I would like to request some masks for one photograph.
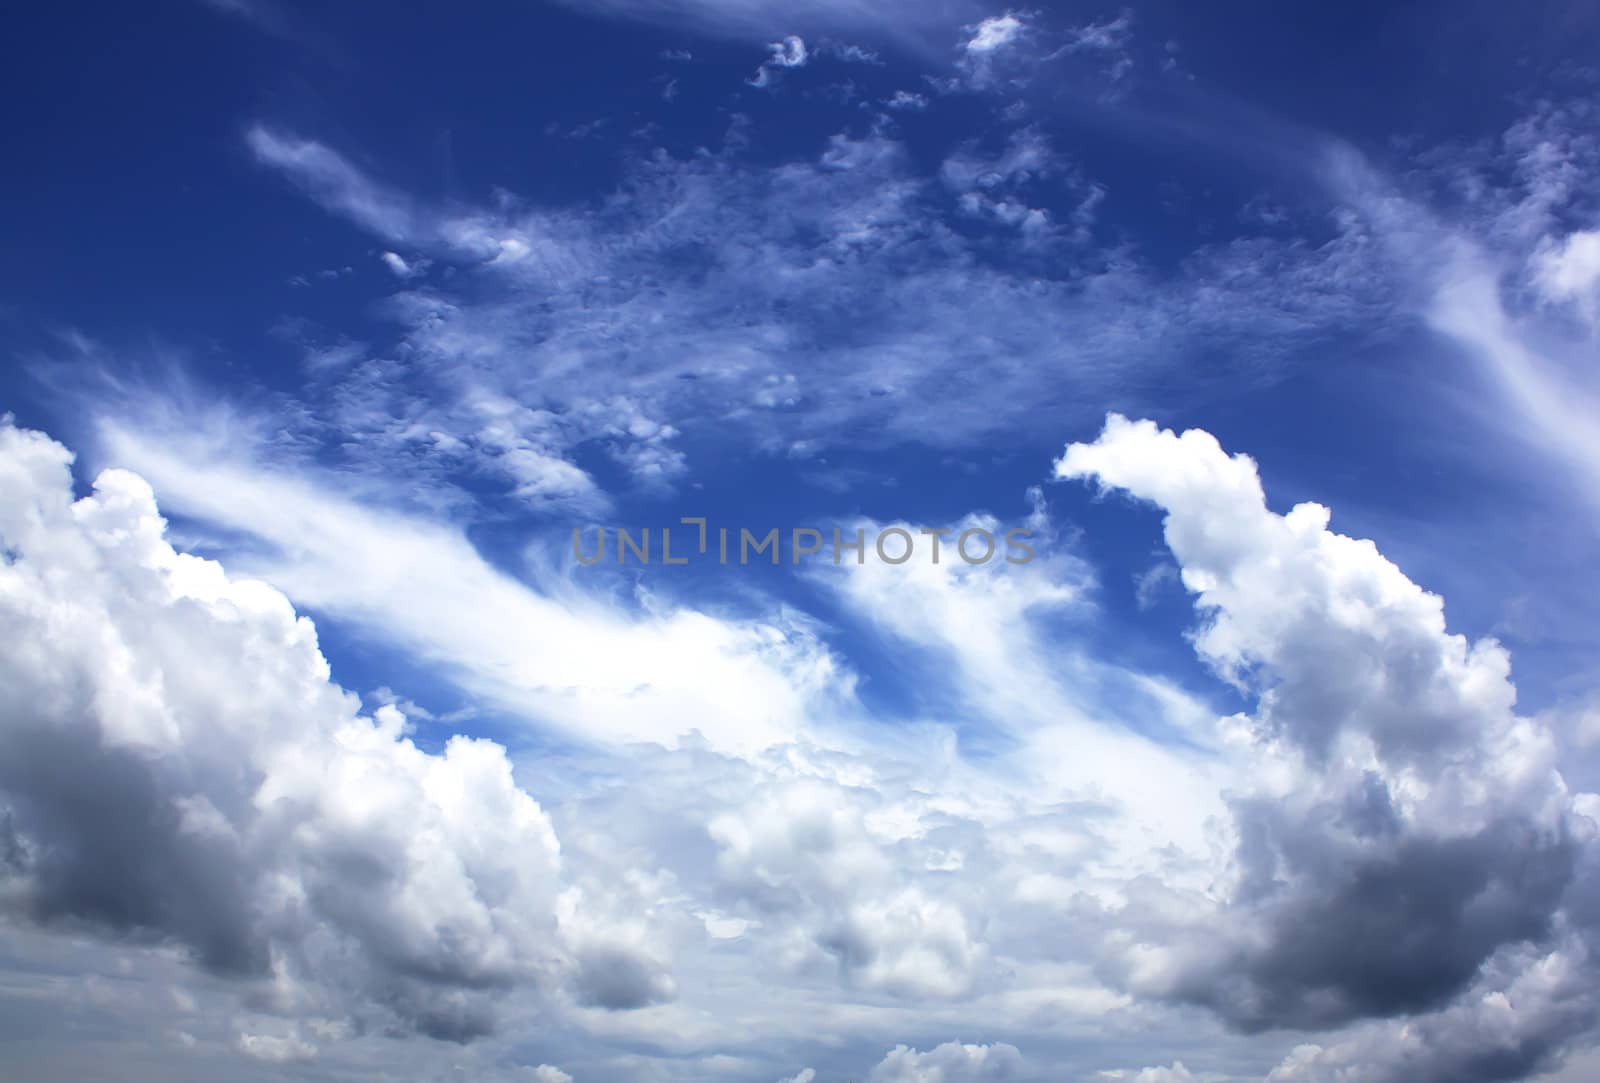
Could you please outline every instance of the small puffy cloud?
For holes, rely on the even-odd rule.
[[[945,85],[945,89],[956,89],[963,85],[974,90],[988,88],[997,82],[997,70],[1005,66],[1005,54],[1015,51],[1016,45],[1029,31],[1029,25],[1019,15],[1007,13],[989,18],[965,28],[970,35],[961,45],[957,64],[961,77]]]
[[[1026,24],[1016,14],[1008,13],[988,18],[968,28],[973,34],[961,47],[968,55],[993,53],[1010,45],[1019,39],[1026,31]]]
[[[918,93],[903,90],[898,90],[890,97],[884,100],[885,107],[897,111],[921,111],[927,108],[928,100],[926,96]]]
[[[1101,1073],[1101,1078],[1118,1083],[1198,1083],[1197,1079],[1180,1060],[1169,1066],[1154,1066],[1135,1071],[1115,1071]]]
[[[237,1047],[242,1054],[250,1058],[274,1064],[283,1064],[314,1059],[317,1052],[316,1047],[293,1034],[275,1035],[244,1033],[238,1036]]]
[[[573,1077],[559,1068],[546,1064],[534,1067],[528,1075],[532,1083],[573,1083]]]
[[[1022,1065],[1023,1059],[1017,1047],[1002,1043],[983,1045],[948,1042],[924,1053],[903,1045],[895,1047],[872,1071],[866,1083],[981,1083],[1012,1078]]]
[[[816,1073],[814,1069],[809,1068],[805,1068],[795,1075],[783,1079],[778,1083],[812,1083],[816,1078]]]
[[[416,276],[424,272],[428,265],[428,261],[420,258],[409,261],[393,251],[385,251],[381,253],[380,258],[387,268],[399,278],[408,279]]]
[[[769,47],[770,55],[748,82],[753,86],[763,88],[771,86],[775,72],[806,66],[810,56],[804,40],[796,35],[789,35],[780,41],[771,43]]]

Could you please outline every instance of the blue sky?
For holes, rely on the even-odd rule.
[[[1595,14],[1581,4],[1113,5],[694,0],[375,5],[200,0],[14,12],[0,56],[8,145],[0,271],[0,624],[6,631],[0,833],[0,1063],[19,1079],[430,1079],[943,1083],[997,1079],[1186,1083],[1582,1079],[1594,1072],[1600,913],[1596,530],[1600,522],[1600,196]],[[909,562],[734,564],[578,564],[572,532],[673,527],[686,515],[737,530],[908,530],[922,541]],[[1031,563],[931,561],[921,529],[1032,531]]]

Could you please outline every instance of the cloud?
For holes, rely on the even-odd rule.
[[[958,205],[965,214],[1015,227],[1028,242],[1045,243],[1054,240],[1082,242],[1088,240],[1098,206],[1105,196],[1105,189],[1083,181],[1074,168],[1055,153],[1046,137],[1031,127],[1012,131],[1003,150],[995,154],[986,154],[977,142],[968,142],[944,160],[940,170],[941,181],[958,197]],[[1043,181],[1064,175],[1081,191],[1080,201],[1071,216],[1074,226],[1070,233],[1062,230],[1050,211],[1031,204],[1042,197]],[[1059,184],[1052,198],[1061,199]]]
[[[375,184],[342,157],[318,143],[278,133],[258,125],[246,131],[246,143],[259,162],[282,172],[313,199],[390,242],[405,242],[414,233],[413,212],[408,200]]]
[[[1067,30],[1068,41],[1066,48],[1070,51],[1092,50],[1097,51],[1114,51],[1122,49],[1125,45],[1132,26],[1132,13],[1125,11],[1115,19],[1091,23]]]
[[[893,39],[901,44],[927,50],[937,34],[970,18],[976,6],[968,0],[886,0],[882,3],[864,4],[856,0],[694,0],[583,0],[563,0],[568,6],[580,8],[585,14],[629,18],[720,37],[744,39],[788,32],[852,32]]]
[[[895,1048],[876,1066],[868,1077],[868,1083],[973,1083],[1010,1078],[1022,1062],[1021,1054],[1015,1047],[1005,1044],[979,1045],[949,1042],[923,1053],[903,1045]]]
[[[664,154],[633,161],[620,188],[603,202],[581,209],[524,207],[514,197],[482,207],[417,207],[405,223],[427,255],[458,272],[394,295],[386,309],[401,341],[298,405],[282,423],[290,431],[340,433],[335,454],[350,471],[390,478],[397,460],[441,489],[467,475],[481,491],[485,478],[533,500],[602,501],[574,471],[579,447],[623,465],[627,483],[670,488],[694,467],[679,446],[706,436],[779,456],[795,446],[969,446],[999,433],[1024,440],[1128,385],[1197,390],[1209,379],[1264,380],[1283,369],[1283,354],[1354,325],[1381,324],[1395,301],[1369,272],[1372,248],[1356,225],[1313,250],[1247,239],[1201,249],[1175,269],[1156,271],[1129,255],[1107,260],[1070,249],[1093,229],[1107,190],[1052,153],[1042,133],[1023,127],[991,146],[958,146],[947,156],[944,179],[924,176],[905,145],[881,131],[834,135],[813,152],[772,167],[749,159],[732,134],[723,149],[677,158]],[[1179,360],[1220,340],[1236,343],[1231,362],[1212,376]],[[386,189],[326,147],[312,157],[365,193]],[[337,189],[312,188],[311,197],[337,213],[372,219]],[[519,468],[530,454],[558,471],[553,488]],[[1018,231],[1040,242],[1018,253]]]
[[[1027,28],[1026,23],[1016,15],[1009,12],[999,16],[992,16],[971,27],[972,35],[961,47],[966,54],[988,54],[1010,46],[1023,36]]]
[[[565,951],[556,919],[560,848],[541,806],[513,783],[503,748],[491,742],[455,736],[437,753],[424,752],[402,735],[403,718],[392,706],[363,716],[354,698],[332,683],[311,624],[265,583],[229,578],[217,564],[173,551],[147,485],[134,474],[102,472],[91,494],[74,502],[65,448],[8,423],[0,428],[0,533],[8,557],[0,570],[0,619],[7,642],[28,646],[5,653],[0,680],[9,693],[0,724],[11,751],[0,770],[0,794],[11,839],[0,891],[12,913],[46,924],[67,922],[182,946],[205,968],[219,974],[270,980],[277,1008],[380,1021],[386,1015],[413,1031],[464,1041],[490,1028],[495,990],[558,981]],[[280,1060],[312,1055],[299,1037],[246,1035],[239,1043],[248,1055]]]
[[[1255,464],[1246,455],[1229,456],[1204,432],[1177,434],[1112,415],[1096,443],[1071,445],[1057,464],[1058,477],[1092,479],[1162,507],[1165,537],[1205,620],[1193,636],[1197,652],[1221,675],[1257,696],[1255,712],[1235,719],[1240,738],[1263,752],[1257,786],[1230,799],[1236,834],[1231,896],[1214,921],[1146,930],[1118,964],[1141,991],[1206,1005],[1241,1028],[1324,1027],[1362,1018],[1460,1012],[1479,995],[1511,996],[1510,960],[1538,945],[1554,948],[1569,917],[1563,909],[1593,828],[1574,814],[1548,730],[1515,714],[1508,656],[1494,641],[1471,642],[1446,630],[1441,601],[1414,585],[1370,544],[1330,532],[1328,509],[1307,502],[1280,516],[1266,508]],[[1412,1049],[1413,1078],[1509,1078],[1497,1075],[1436,1074],[1453,1053],[1443,1040]]]
[[[1131,11],[1124,11],[1117,18],[1070,28],[1066,32],[1066,41],[1053,55],[1090,53],[1106,57],[1105,77],[1114,83],[1123,78],[1134,65],[1130,44],[1133,15]]]
[[[778,42],[774,42],[769,45],[770,56],[758,69],[755,75],[749,81],[750,85],[760,88],[765,88],[771,86],[775,73],[785,70],[805,67],[810,55],[803,40],[799,36],[790,35]]]
[[[238,1045],[240,1052],[250,1058],[274,1064],[283,1064],[314,1059],[317,1051],[315,1046],[294,1035],[283,1036],[246,1033],[239,1036]]]
[[[380,259],[395,276],[402,279],[408,279],[416,276],[424,272],[428,264],[427,260],[418,260],[408,261],[395,252],[385,251],[380,254]]]
[[[28,679],[3,677],[71,740],[60,759],[38,738],[0,783],[14,817],[7,897],[49,901],[34,913],[174,937],[220,973],[282,973],[275,1026],[247,1025],[262,1050],[334,1049],[305,1019],[397,1020],[428,1035],[465,1040],[492,1025],[491,1001],[537,1013],[568,997],[588,1036],[702,1052],[726,1033],[704,1020],[744,1003],[751,1040],[791,1040],[836,1017],[853,1049],[886,1026],[1019,1028],[1037,1012],[1115,1027],[1131,992],[1145,1014],[1167,1002],[1203,1004],[1238,1027],[1354,1025],[1282,1071],[1400,1060],[1420,1078],[1467,1078],[1518,1048],[1542,1064],[1588,1024],[1587,947],[1600,881],[1541,728],[1515,716],[1502,651],[1447,634],[1440,606],[1367,545],[1330,533],[1316,508],[1268,512],[1253,464],[1206,438],[1113,419],[1098,442],[1069,447],[1060,468],[1160,503],[1169,545],[1206,621],[1194,638],[1202,657],[1255,698],[1253,713],[1218,721],[1168,687],[1078,654],[1059,621],[1092,611],[1093,573],[1062,549],[1008,571],[951,561],[833,580],[847,611],[928,656],[905,659],[947,679],[946,718],[977,717],[1016,742],[978,760],[959,753],[947,721],[811,742],[822,709],[764,750],[692,741],[605,744],[564,763],[563,798],[538,805],[515,784],[500,746],[461,738],[424,753],[392,704],[366,715],[329,681],[309,625],[280,594],[167,547],[143,484],[114,470],[74,505],[61,447],[9,429],[5,542],[11,552],[8,620],[84,620],[82,642],[17,628]],[[193,465],[216,455],[114,433],[110,442],[201,520],[248,531],[284,554],[262,569],[326,611],[385,628],[416,658],[456,641],[487,676],[529,659],[588,689],[601,681],[552,651],[587,634],[585,606],[484,572],[449,534],[248,468]],[[998,1043],[894,1049],[872,1080],[1028,1078],[1017,1050]],[[717,693],[683,714],[702,721],[723,702],[804,703],[803,683],[746,692],[701,680]],[[1189,752],[1138,735],[1141,714],[1185,736]],[[791,992],[782,1017],[749,1008],[775,979]],[[107,878],[161,873],[117,892],[123,911],[105,910]],[[158,759],[113,753],[111,736],[166,750]],[[599,630],[614,643],[645,631],[613,615]],[[527,705],[544,678],[525,676],[503,703]],[[653,665],[648,635],[612,659]],[[635,672],[617,676],[649,699],[668,691]],[[1503,995],[1518,1007],[1493,1030],[1484,1015]],[[273,905],[241,914],[236,891],[261,892]],[[622,707],[590,735],[627,734]],[[113,859],[136,826],[140,863]],[[68,794],[95,795],[94,815],[77,815]],[[1385,1037],[1409,1015],[1412,1038]],[[699,660],[659,671],[707,672]],[[415,592],[388,606],[396,582]]]
[[[1576,231],[1557,241],[1547,241],[1536,254],[1534,261],[1534,278],[1539,288],[1553,301],[1574,303],[1592,323],[1600,314],[1600,230]]]
[[[752,752],[791,736],[811,718],[830,717],[850,703],[851,680],[802,624],[724,622],[692,610],[647,610],[636,617],[618,610],[603,586],[587,592],[557,578],[539,592],[490,565],[455,528],[381,511],[319,486],[312,479],[277,474],[241,457],[240,434],[217,438],[233,441],[235,452],[161,428],[142,431],[112,424],[104,431],[109,457],[152,478],[172,505],[211,523],[258,538],[267,548],[257,570],[307,606],[369,624],[385,640],[453,674],[475,694],[513,713],[588,740],[674,743],[695,731],[719,747]],[[745,708],[748,702],[769,705],[756,717]]]
[[[885,100],[884,104],[886,108],[898,111],[910,111],[915,112],[925,110],[928,104],[928,100],[925,95],[904,90],[897,90],[891,97]]]
[[[1008,68],[1013,58],[1009,55],[1017,51],[1020,44],[1031,33],[1031,25],[1024,17],[1009,12],[1002,15],[990,17],[964,28],[970,36],[960,45],[957,65],[960,71],[960,82],[952,81],[947,88],[957,89],[963,85],[972,90],[990,89],[1001,81],[999,72]]]
[[[1112,1071],[1100,1073],[1102,1078],[1108,1080],[1127,1081],[1127,1083],[1198,1083],[1197,1077],[1190,1072],[1180,1060],[1167,1067],[1160,1066],[1150,1067],[1137,1071]]]
[[[1588,420],[1600,406],[1600,387],[1586,363],[1594,344],[1592,264],[1597,250],[1588,230],[1571,230],[1563,221],[1590,214],[1576,179],[1600,164],[1600,148],[1578,111],[1546,105],[1508,129],[1488,157],[1452,156],[1432,165],[1433,184],[1476,196],[1449,218],[1401,188],[1354,151],[1337,147],[1327,156],[1329,187],[1375,227],[1374,235],[1384,243],[1391,276],[1404,285],[1410,308],[1475,366],[1476,392],[1488,402],[1473,419],[1503,438],[1485,443],[1500,458],[1516,452],[1503,437],[1545,450],[1582,489],[1592,505],[1600,508],[1600,437]],[[1566,324],[1550,318],[1552,305],[1569,307],[1584,319]]]

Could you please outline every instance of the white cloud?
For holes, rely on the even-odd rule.
[[[313,198],[330,209],[346,216],[383,239],[395,242],[407,241],[415,231],[414,214],[408,200],[375,184],[342,157],[318,143],[277,133],[258,125],[246,132],[246,143],[260,162],[282,171]]]
[[[923,1053],[903,1045],[892,1050],[871,1072],[867,1083],[977,1083],[1010,1078],[1023,1063],[1019,1049],[1006,1044],[980,1045],[948,1042]]]
[[[1117,1070],[1100,1073],[1100,1077],[1108,1081],[1125,1081],[1125,1083],[1199,1083],[1196,1076],[1191,1073],[1182,1062],[1178,1061],[1169,1066],[1155,1066],[1136,1071]]]
[[[988,54],[1009,46],[1022,37],[1026,30],[1026,24],[1016,14],[1008,12],[1002,15],[989,17],[969,29],[973,35],[961,46],[967,54]]]
[[[1547,735],[1513,714],[1502,651],[1448,635],[1439,606],[1369,546],[1329,533],[1315,508],[1271,514],[1250,460],[1225,455],[1209,437],[1113,420],[1100,442],[1070,447],[1060,466],[1163,504],[1168,542],[1207,619],[1196,648],[1259,700],[1253,715],[1217,722],[1173,690],[1079,655],[1058,622],[1086,609],[1093,578],[1062,549],[1006,572],[962,563],[907,565],[893,581],[864,566],[832,584],[849,609],[920,651],[950,682],[949,717],[980,717],[1018,743],[980,761],[960,753],[947,722],[806,739],[826,710],[801,709],[798,728],[735,759],[693,740],[629,746],[628,707],[607,708],[578,731],[603,743],[554,771],[533,756],[525,767],[565,792],[543,808],[516,785],[499,746],[456,738],[437,754],[414,748],[393,705],[367,716],[329,681],[309,626],[281,595],[166,547],[146,491],[130,474],[105,473],[98,494],[71,505],[63,450],[38,437],[11,436],[0,483],[11,487],[0,532],[23,559],[6,565],[8,620],[81,622],[81,639],[19,631],[13,642],[52,645],[0,662],[25,701],[112,722],[117,740],[166,750],[157,792],[172,796],[172,828],[142,861],[165,860],[214,924],[178,907],[147,917],[214,951],[231,909],[196,869],[261,868],[269,912],[298,916],[267,929],[280,1019],[396,1016],[427,1032],[467,1036],[488,1025],[480,985],[532,1021],[551,990],[571,999],[584,1046],[616,1041],[709,1057],[737,1011],[742,1033],[769,1046],[832,1030],[853,1049],[885,1032],[964,1027],[1007,1039],[1036,1016],[1115,1028],[1136,992],[1139,1034],[1165,999],[1199,1002],[1244,1027],[1261,1024],[1262,1003],[1293,1024],[1348,1020],[1386,1034],[1393,976],[1344,929],[1375,927],[1373,945],[1420,944],[1405,960],[1430,1037],[1413,1057],[1448,1058],[1463,1034],[1492,1032],[1469,1007],[1502,994],[1534,1007],[1473,1057],[1523,1038],[1547,1050],[1586,1017],[1586,1000],[1561,993],[1585,973],[1580,943],[1537,946],[1576,849],[1539,833],[1568,821]],[[655,719],[675,718],[663,679],[720,664],[678,654],[656,671],[652,619],[693,631],[690,643],[732,642],[751,627],[668,611],[635,622],[489,573],[456,535],[245,466],[194,466],[216,454],[112,431],[110,443],[199,519],[249,532],[278,551],[260,570],[424,660],[450,650],[471,681],[511,680],[504,705],[526,710],[556,673],[574,688],[603,690],[613,670]],[[878,1083],[1028,1077],[1016,1049],[995,1043],[894,1049],[871,1075]],[[765,688],[709,681],[685,720],[750,702],[805,705],[805,683],[784,670]],[[150,768],[109,756],[93,731],[68,728],[81,764],[113,795]],[[279,1024],[237,1030],[338,1057],[337,1028]],[[92,843],[107,818],[72,819],[59,807],[22,831]],[[629,648],[590,673],[559,650],[592,633]],[[1139,702],[1196,747],[1182,752],[1132,732]],[[1445,894],[1416,914],[1393,876],[1413,865]],[[71,705],[78,671],[119,708]],[[19,773],[0,780],[9,800],[48,792]],[[1421,741],[1451,752],[1446,773],[1414,753]],[[775,981],[787,991],[782,1012],[757,1008]],[[20,494],[50,494],[34,527]],[[392,878],[381,889],[357,874],[374,861]],[[220,766],[243,762],[262,776],[245,784]],[[555,725],[582,700],[570,695],[547,712]],[[1340,890],[1347,873],[1372,886],[1370,896]],[[46,876],[59,905],[88,906]],[[1450,908],[1455,897],[1492,900],[1471,911]]]
[[[145,481],[121,470],[102,472],[91,495],[73,502],[65,448],[8,424],[0,428],[0,531],[9,557],[0,569],[0,622],[6,642],[28,645],[0,660],[0,683],[9,691],[0,729],[15,751],[0,774],[8,836],[22,858],[3,867],[4,894],[40,919],[77,920],[125,934],[172,938],[210,971],[268,979],[278,1010],[396,1018],[407,1027],[442,1036],[469,1036],[491,1025],[492,989],[557,980],[565,951],[556,919],[560,848],[540,805],[514,785],[502,747],[458,736],[432,755],[402,736],[403,717],[391,706],[363,716],[355,699],[332,683],[313,628],[279,592],[257,581],[230,578],[214,563],[173,552]],[[296,1036],[247,1033],[239,1042],[245,1053],[270,1059],[310,1056],[311,1047]]]
[[[364,506],[300,478],[276,476],[214,445],[112,426],[105,430],[110,457],[151,477],[174,508],[261,539],[272,552],[257,562],[257,571],[285,588],[299,603],[372,626],[372,632],[457,676],[468,688],[513,713],[591,740],[676,742],[695,731],[718,747],[752,752],[791,737],[812,719],[828,718],[850,701],[850,678],[802,625],[769,622],[727,623],[691,610],[659,609],[631,617],[614,609],[606,587],[555,581],[544,594],[490,566],[455,529]]]
[[[1324,1027],[1360,1018],[1437,1013],[1441,1034],[1410,1052],[1410,1072],[1429,1078],[1474,1078],[1441,1068],[1454,1058],[1451,1018],[1482,998],[1515,996],[1517,958],[1564,927],[1564,893],[1581,880],[1587,835],[1557,768],[1556,744],[1544,726],[1516,715],[1507,653],[1493,640],[1470,641],[1447,631],[1441,600],[1415,586],[1370,543],[1330,532],[1328,509],[1306,502],[1279,516],[1267,509],[1253,460],[1227,456],[1206,432],[1174,433],[1112,415],[1096,443],[1071,445],[1056,466],[1060,477],[1093,479],[1162,507],[1166,540],[1205,620],[1194,636],[1196,649],[1217,671],[1257,699],[1254,714],[1234,718],[1237,748],[1252,750],[1251,784],[1230,797],[1235,855],[1225,903],[1214,921],[1179,920],[1124,941],[1122,966],[1137,991],[1207,1005],[1248,1030],[1277,1026]],[[1548,1054],[1553,1035],[1534,1025],[1525,1036],[1530,1058]],[[1587,1017],[1592,1003],[1569,1008]]]
[[[1574,179],[1600,162],[1600,150],[1581,119],[1548,107],[1508,129],[1502,152],[1491,161],[1451,163],[1440,183],[1478,192],[1468,217],[1448,220],[1404,193],[1352,150],[1338,147],[1329,158],[1332,187],[1375,227],[1375,235],[1386,245],[1391,274],[1406,284],[1421,317],[1476,364],[1477,391],[1490,403],[1474,421],[1500,438],[1483,442],[1498,459],[1517,453],[1503,437],[1508,433],[1554,457],[1600,509],[1600,430],[1589,421],[1600,409],[1600,384],[1588,363],[1594,349],[1594,321],[1580,328],[1553,326],[1543,305],[1527,309],[1528,294],[1545,302],[1571,303],[1581,315],[1592,317],[1600,247],[1589,230],[1566,233],[1557,219],[1581,202]],[[1492,187],[1484,177],[1492,171],[1510,172],[1515,182]]]
[[[855,0],[647,0],[562,0],[585,13],[627,17],[664,25],[680,33],[686,26],[703,33],[744,40],[798,29],[802,32],[818,31],[861,32],[894,38],[911,47],[926,48],[928,35],[970,18],[974,5],[971,0],[885,0],[867,5]]]
[[[283,427],[339,430],[342,466],[384,480],[404,460],[421,487],[448,488],[466,472],[514,490],[525,485],[511,446],[575,466],[575,448],[608,456],[638,485],[674,485],[691,467],[676,445],[710,433],[758,453],[862,441],[962,447],[1001,432],[1038,437],[1044,427],[1084,420],[1085,406],[1129,379],[1183,390],[1197,377],[1181,360],[1196,342],[1234,341],[1239,379],[1271,379],[1285,350],[1341,326],[1382,321],[1393,300],[1369,271],[1372,248],[1356,229],[1312,251],[1238,242],[1199,252],[1177,274],[1148,272],[1130,257],[1100,263],[1050,241],[1078,241],[1091,229],[1105,190],[1052,156],[1042,135],[1024,128],[990,151],[964,147],[949,156],[958,192],[918,173],[907,147],[881,133],[833,136],[815,154],[769,169],[745,159],[736,140],[712,154],[637,160],[605,209],[528,208],[513,198],[485,207],[419,209],[413,231],[423,252],[461,272],[391,298],[387,311],[402,326],[401,339],[284,417]],[[1068,182],[1078,207],[1051,215],[1031,185]],[[952,196],[995,229],[957,232],[945,222]],[[568,501],[601,500],[564,469],[555,491]],[[384,188],[319,143],[317,160],[332,155],[363,191]],[[312,196],[337,213],[353,214],[336,194],[312,188]],[[1017,229],[1038,240],[1018,263]],[[546,504],[549,492],[537,484],[523,491]],[[645,279],[656,284],[644,292],[620,285]]]
[[[892,110],[917,112],[926,109],[929,101],[925,95],[900,89],[895,91],[893,95],[884,102],[885,107]]]
[[[975,90],[988,90],[1002,82],[1000,72],[1012,70],[1020,52],[1020,44],[1031,33],[1031,25],[1021,16],[1010,12],[990,17],[963,29],[970,35],[961,45],[957,65],[959,78],[943,84],[946,90],[965,88]]]
[[[428,260],[419,260],[408,261],[398,254],[391,251],[383,251],[380,256],[381,260],[390,271],[401,279],[409,279],[422,273],[426,268]]]
[[[1600,229],[1571,233],[1559,241],[1547,241],[1535,255],[1533,268],[1536,283],[1551,300],[1575,303],[1592,322],[1600,315]]]
[[[756,73],[749,81],[754,87],[763,88],[771,86],[775,72],[803,67],[807,64],[810,55],[804,42],[799,36],[789,35],[780,41],[771,43],[769,47],[770,56],[758,69]]]
[[[269,1035],[246,1033],[238,1037],[238,1047],[243,1054],[251,1058],[275,1064],[280,1064],[313,1059],[316,1054],[316,1047],[294,1035]]]

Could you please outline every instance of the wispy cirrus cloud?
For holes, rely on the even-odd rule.
[[[1256,237],[1204,246],[1174,270],[1145,266],[1132,251],[1090,254],[1101,206],[1117,197],[1031,127],[1018,127],[1000,148],[953,147],[939,180],[922,175],[890,128],[833,136],[813,155],[767,170],[746,161],[736,124],[724,147],[681,158],[659,154],[634,162],[619,191],[588,207],[540,208],[511,199],[497,206],[438,208],[393,192],[320,142],[257,134],[264,164],[286,175],[321,205],[387,240],[403,236],[426,257],[461,269],[455,280],[401,292],[388,305],[404,346],[380,366],[350,371],[328,407],[308,405],[309,416],[363,437],[362,448],[436,459],[466,449],[496,472],[513,477],[505,438],[569,462],[578,445],[603,447],[640,484],[670,483],[688,467],[679,446],[711,431],[775,455],[873,435],[875,445],[968,446],[995,432],[1039,427],[1040,407],[1069,414],[1111,387],[1203,386],[1208,379],[1272,378],[1264,331],[1273,352],[1383,319],[1390,300],[1370,275],[1369,247],[1356,227],[1315,248]],[[417,403],[404,426],[342,407],[361,403],[366,380]],[[1181,357],[1229,341],[1234,363],[1212,375],[1179,364]],[[1013,242],[1020,233],[1032,252],[1019,264]],[[490,403],[515,404],[510,414],[485,413]]]

